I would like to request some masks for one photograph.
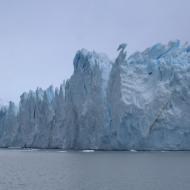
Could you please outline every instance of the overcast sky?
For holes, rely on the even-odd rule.
[[[17,102],[21,93],[30,89],[34,89],[38,86],[45,88],[52,84],[57,86],[65,79],[69,78],[72,73],[73,69],[72,61],[77,50],[83,48],[106,53],[112,60],[117,55],[116,50],[119,43],[124,42],[128,42],[128,51],[131,53],[137,50],[142,50],[158,42],[166,43],[170,40],[180,39],[183,42],[190,41],[190,0],[49,0],[0,0],[0,98],[4,101],[12,100]]]

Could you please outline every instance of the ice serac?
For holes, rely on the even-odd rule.
[[[67,131],[66,133],[69,137],[69,141],[67,147],[75,149],[97,149],[102,146],[102,144],[106,135],[108,119],[107,112],[107,100],[106,98],[109,75],[111,68],[111,63],[105,55],[101,55],[94,52],[89,52],[83,49],[78,51],[74,59],[74,73],[69,80],[66,85],[66,110],[67,116],[65,125],[67,126]]]
[[[55,89],[51,86],[45,90],[39,88],[35,91],[31,91],[28,93],[23,93],[20,98],[19,111],[17,117],[18,128],[17,133],[11,145],[14,147],[24,147],[28,148],[32,147],[39,148],[62,148],[63,144],[63,137],[62,133],[64,116],[64,94],[65,84],[63,83],[60,87],[60,89]]]
[[[190,112],[188,111],[190,103],[190,86],[188,85],[190,81],[190,55],[187,46],[179,46],[179,41],[174,42],[169,42],[167,46],[165,46],[158,44],[148,49],[141,53],[135,53],[127,59],[121,59],[121,55],[117,58],[112,70],[111,80],[110,87],[112,89],[110,95],[110,101],[112,113],[112,122],[110,127],[113,131],[115,141],[114,148],[119,149],[137,149],[141,150],[148,149],[164,149],[175,150],[190,149],[190,121],[189,123]],[[115,92],[117,92],[117,98],[115,93]]]
[[[19,106],[17,108],[12,101],[6,106],[1,106],[0,111],[0,147],[27,147],[50,148],[77,149],[83,149],[90,150],[94,149],[117,150],[190,150],[190,46],[188,43],[181,45],[179,41],[174,41],[164,45],[159,43],[149,48],[142,52],[137,52],[127,58],[126,50],[127,44],[123,43],[118,48],[119,54],[114,62],[110,61],[105,55],[87,51],[83,49],[77,52],[73,62],[74,66],[74,72],[70,79],[63,83],[60,87],[55,89],[51,86],[45,90],[39,88],[35,91],[28,92],[21,95]]]
[[[2,106],[0,110],[0,144],[3,148],[11,146],[12,143],[17,133],[18,128],[17,115],[18,111],[17,108],[13,102],[9,102],[8,106]]]

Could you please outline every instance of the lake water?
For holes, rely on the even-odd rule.
[[[72,152],[50,151],[34,151],[12,150],[0,150],[0,190],[190,190],[190,152]]]

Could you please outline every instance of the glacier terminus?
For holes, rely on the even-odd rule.
[[[118,57],[112,62],[106,55],[81,49],[76,54],[73,62],[74,70],[72,76],[61,84],[59,88],[55,88],[51,86],[45,90],[38,88],[34,91],[25,92],[20,97],[19,106],[10,101],[8,106],[1,106],[0,111],[0,147],[44,148],[60,148],[66,150],[176,150],[190,150],[190,46],[188,43],[182,44],[178,40],[172,41],[165,45],[159,43],[141,52],[136,52],[128,57],[126,52],[127,44],[121,44],[118,49]]]

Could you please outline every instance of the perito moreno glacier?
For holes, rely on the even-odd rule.
[[[61,84],[60,88],[54,88],[51,86],[45,90],[39,88],[35,91],[30,91],[21,95],[19,105],[10,102],[8,106],[1,106],[0,113],[0,147],[22,147],[45,148],[61,148],[67,150],[71,149],[78,150],[84,149],[105,150],[129,150],[133,149],[140,150],[190,150],[190,45],[187,43],[181,45],[179,41],[174,41],[164,45],[159,43],[149,48],[142,52],[137,52],[128,57],[126,53],[126,44],[121,44],[118,49],[118,56],[115,61],[110,61],[105,55],[83,49],[77,52],[73,62],[74,68],[74,72],[69,80]]]

